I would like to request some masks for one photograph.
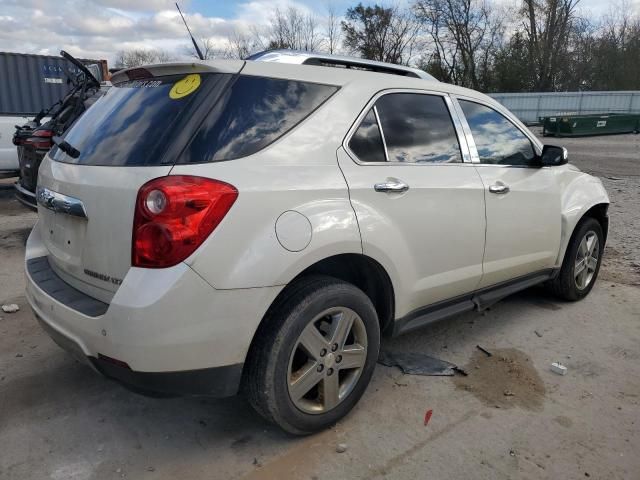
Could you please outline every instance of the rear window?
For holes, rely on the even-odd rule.
[[[191,74],[130,81],[116,85],[81,117],[66,135],[65,140],[81,153],[76,159],[57,149],[52,150],[53,160],[86,165],[131,166],[183,163],[199,163],[232,159],[249,155],[265,147],[287,132],[316,109],[336,91],[337,87],[304,82],[259,77],[223,74]]]
[[[56,148],[52,153],[53,159],[69,163],[88,165],[123,166],[156,165],[168,162],[162,158],[167,146],[176,136],[177,132],[184,124],[183,119],[191,114],[199,103],[226,85],[233,76],[220,74],[195,74],[161,77],[129,81],[115,85],[77,120],[64,138],[81,153],[76,159]],[[180,89],[186,86],[190,90]]]

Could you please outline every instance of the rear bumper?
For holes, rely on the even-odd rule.
[[[92,358],[93,365],[101,373],[107,377],[138,393],[149,395],[158,395],[181,396],[188,395],[207,396],[219,398],[232,396],[237,394],[242,376],[243,364],[238,364],[187,371],[171,372],[137,372],[114,364],[102,358]]]
[[[15,182],[15,198],[27,207],[33,210],[37,210],[37,205],[35,193],[25,189],[19,182]]]
[[[102,309],[88,309],[90,297],[67,284],[50,272],[43,272],[42,262],[37,273],[28,267],[47,254],[36,225],[28,240],[25,264],[27,281],[26,296],[37,318],[49,335],[61,346],[108,377],[112,378],[135,390],[146,393],[227,396],[237,393],[246,355],[257,326],[281,287],[221,291],[214,289],[184,263],[171,268],[154,270],[131,268],[111,301]]]
[[[116,381],[129,389],[138,393],[155,396],[160,395],[176,396],[189,395],[200,395],[216,397],[224,397],[231,396],[237,393],[242,374],[243,364],[238,364],[187,371],[169,372],[140,372],[132,370],[125,364],[119,364],[112,359],[101,355],[97,357],[86,357],[80,346],[72,339],[59,332],[45,321],[36,313],[36,318],[45,332],[61,347],[82,363],[88,364],[104,376]]]

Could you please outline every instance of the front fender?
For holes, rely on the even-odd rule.
[[[558,256],[556,260],[556,266],[561,267],[565,253],[572,235],[578,223],[590,209],[598,205],[608,205],[610,202],[608,195],[600,179],[594,176],[567,168],[561,175],[561,217],[562,227],[561,244]]]

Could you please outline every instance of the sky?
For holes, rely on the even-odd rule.
[[[189,39],[172,0],[0,0],[0,51],[7,51],[57,55],[61,48],[80,58],[105,59],[113,63],[116,51],[137,48],[154,48],[168,50],[178,57],[188,55]],[[253,26],[267,25],[275,9],[291,5],[322,18],[326,14],[328,5],[332,5],[336,12],[342,14],[350,6],[357,4],[357,0],[180,0],[180,5],[195,36],[211,38],[216,44],[222,45],[232,32],[246,32]],[[614,2],[599,0],[581,0],[580,9],[582,15],[594,18],[607,14],[613,8]],[[627,0],[631,9],[640,14],[640,0]],[[518,5],[519,0],[492,0],[505,5]],[[387,5],[392,3],[387,0],[377,2]],[[409,0],[394,0],[402,4]]]

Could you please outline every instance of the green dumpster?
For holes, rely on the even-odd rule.
[[[556,136],[560,137],[569,136],[582,136],[599,135],[640,132],[640,114],[599,114],[595,115],[561,115],[553,117],[543,117],[543,136]]]
[[[543,136],[555,136],[558,132],[558,117],[541,117],[541,122],[543,126]]]

